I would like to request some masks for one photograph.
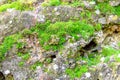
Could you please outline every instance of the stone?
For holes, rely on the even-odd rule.
[[[107,21],[108,25],[110,23],[118,23],[119,21],[119,17],[116,15],[110,15],[111,16],[108,16]]]
[[[118,0],[111,0],[113,1],[109,1],[109,4],[112,6],[119,6],[120,5],[120,1]]]
[[[98,23],[103,24],[107,24],[107,21],[105,17],[100,18],[98,19]]]
[[[98,15],[100,14],[100,10],[98,9],[94,12]]]
[[[83,1],[85,8],[89,9],[93,9],[95,6],[96,2],[94,1],[88,2],[90,1]]]

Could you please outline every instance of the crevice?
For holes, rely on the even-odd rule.
[[[97,47],[97,45],[94,40],[94,39],[88,43],[85,47],[83,47],[79,50],[80,54],[80,56],[84,57],[89,54],[86,53],[97,52],[97,49],[93,49]]]
[[[1,71],[0,73],[0,80],[5,80],[5,77],[3,73]]]

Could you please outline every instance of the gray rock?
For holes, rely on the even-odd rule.
[[[100,18],[98,19],[98,23],[103,24],[107,24],[107,21],[105,17]]]
[[[92,2],[87,1],[83,1],[85,8],[89,9],[93,9],[95,7],[96,3],[95,1],[90,1]]]
[[[112,6],[119,6],[120,4],[120,0],[113,0],[108,3]]]

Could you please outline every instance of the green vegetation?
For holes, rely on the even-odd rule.
[[[111,47],[107,46],[103,48],[102,55],[104,55],[106,58],[106,56],[110,56],[115,54],[119,54],[120,52],[120,50],[117,50]]]
[[[107,13],[114,14],[115,10],[114,7],[112,7],[109,3],[105,2],[106,3],[99,3],[96,7],[96,9],[98,9],[103,13]]]
[[[37,62],[30,66],[31,71],[32,70],[35,70],[38,66],[42,67],[43,65],[41,62],[37,61]]]
[[[19,34],[14,34],[16,35],[12,35],[5,38],[3,42],[0,46],[0,61],[4,59],[4,56],[6,52],[10,49],[11,49],[11,48],[14,44],[15,42],[16,44],[17,40],[21,38],[21,35]]]
[[[30,58],[30,54],[26,53],[24,53],[24,54],[19,52],[17,53],[19,57],[20,57],[24,60],[28,60]]]
[[[81,60],[86,62],[87,64],[82,65],[78,65],[78,63],[74,69],[69,69],[71,68],[66,69],[66,72],[71,78],[72,79],[76,77],[80,78],[84,73],[88,71],[88,67],[95,65],[96,65],[101,62],[100,60],[103,56],[105,58],[104,62],[106,63],[109,62],[110,58],[110,57],[114,55],[116,61],[119,62],[120,60],[120,50],[117,50],[109,46],[106,46],[106,48],[105,46],[100,54],[98,52],[97,54],[95,53],[92,53],[90,54],[94,54],[94,55],[88,55],[88,58],[83,57],[83,58],[79,56],[78,56],[75,58],[77,62],[78,61]],[[110,66],[112,64],[111,62]],[[96,54],[96,55],[95,57],[95,54]]]
[[[38,33],[38,35],[40,39],[40,43],[43,47],[44,48],[47,50],[53,49],[51,50],[56,50],[62,47],[63,43],[67,40],[65,40],[66,35],[68,35],[73,36],[76,40],[79,39],[79,36],[76,35],[80,35],[85,39],[87,39],[94,34],[94,30],[95,31],[93,26],[89,24],[83,23],[85,22],[78,21],[72,22],[74,21],[71,21],[67,22],[57,22],[53,24],[50,24],[48,23],[44,25],[37,25],[36,28],[37,29],[30,29],[33,30]],[[49,44],[51,40],[51,36],[54,35],[60,39],[58,43],[54,44]],[[48,25],[48,27],[46,26],[45,25]]]
[[[60,3],[60,0],[50,0],[49,2],[50,6],[56,6],[60,5],[61,1]]]
[[[76,77],[80,78],[81,77],[83,73],[87,72],[88,70],[87,66],[78,66],[73,69],[66,69],[66,73],[72,78],[70,79],[74,79]]]
[[[29,4],[25,4],[21,3],[19,0],[14,2],[4,4],[0,6],[0,12],[6,11],[7,9],[12,8],[16,9],[17,10],[29,10],[33,9],[32,6],[28,5]]]
[[[120,6],[118,6],[114,7],[110,5],[108,1],[103,3],[98,3],[95,8],[95,9],[99,9],[103,14],[115,14],[119,16],[120,16]]]
[[[17,64],[21,67],[25,64],[25,63],[22,61]]]

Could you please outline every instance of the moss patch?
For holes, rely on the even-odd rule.
[[[33,7],[27,4],[24,4],[19,1],[14,1],[16,2],[7,3],[0,6],[0,12],[6,11],[7,9],[12,8],[16,9],[17,10],[32,10],[33,8]]]
[[[5,53],[14,45],[15,42],[16,44],[17,40],[21,38],[21,35],[19,34],[14,34],[16,35],[12,35],[5,38],[3,42],[0,46],[0,61],[4,59],[4,57]]]

